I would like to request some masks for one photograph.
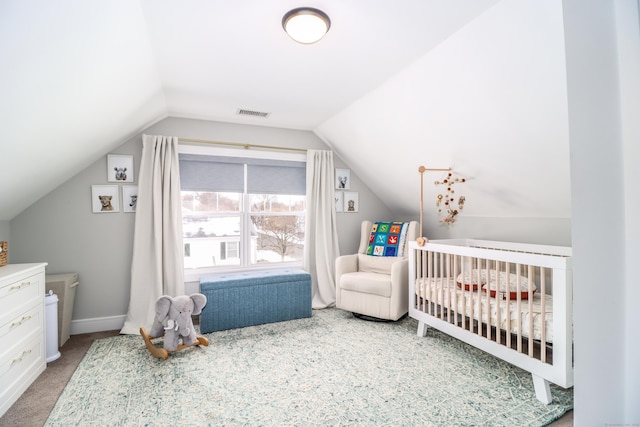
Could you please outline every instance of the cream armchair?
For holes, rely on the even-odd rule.
[[[408,242],[417,238],[418,234],[418,225],[416,221],[410,221],[406,237],[404,256],[376,256],[366,255],[371,230],[373,222],[364,220],[361,225],[361,238],[358,253],[338,257],[335,264],[336,280],[336,307],[360,315],[389,320],[397,320],[408,312]]]

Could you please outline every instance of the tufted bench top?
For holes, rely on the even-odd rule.
[[[310,279],[310,274],[301,269],[297,268],[285,269],[252,270],[239,272],[223,273],[216,273],[202,276],[200,279],[201,290],[214,287],[218,289],[254,286],[258,284],[268,284],[300,281]]]

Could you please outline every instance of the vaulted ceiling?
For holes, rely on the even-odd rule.
[[[0,2],[0,121],[3,134],[0,144],[0,220],[10,219],[80,170],[153,123],[170,116],[315,131],[349,163],[359,164],[359,152],[347,149],[351,141],[336,134],[353,105],[377,92],[402,72],[500,1],[496,0],[349,0],[334,2],[323,0],[302,3],[292,0],[259,1],[255,0],[113,0],[95,3],[81,0],[33,1],[8,0]],[[282,31],[281,20],[286,11],[304,5],[320,8],[330,16],[333,24],[327,36],[315,45],[302,45],[293,41]],[[239,109],[270,113],[267,118],[239,115]],[[385,156],[371,158],[383,167]]]

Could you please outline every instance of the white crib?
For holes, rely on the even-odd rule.
[[[427,326],[431,326],[523,369],[531,373],[537,399],[546,404],[552,401],[550,382],[565,388],[573,386],[573,320],[571,248],[550,246],[464,239],[450,240],[433,240],[420,247],[415,241],[410,242],[409,265],[409,316],[418,320],[418,335],[426,336]]]

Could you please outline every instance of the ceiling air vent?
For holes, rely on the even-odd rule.
[[[245,115],[249,116],[267,118],[269,117],[271,113],[257,111],[244,109],[238,109],[237,114],[240,115]]]

